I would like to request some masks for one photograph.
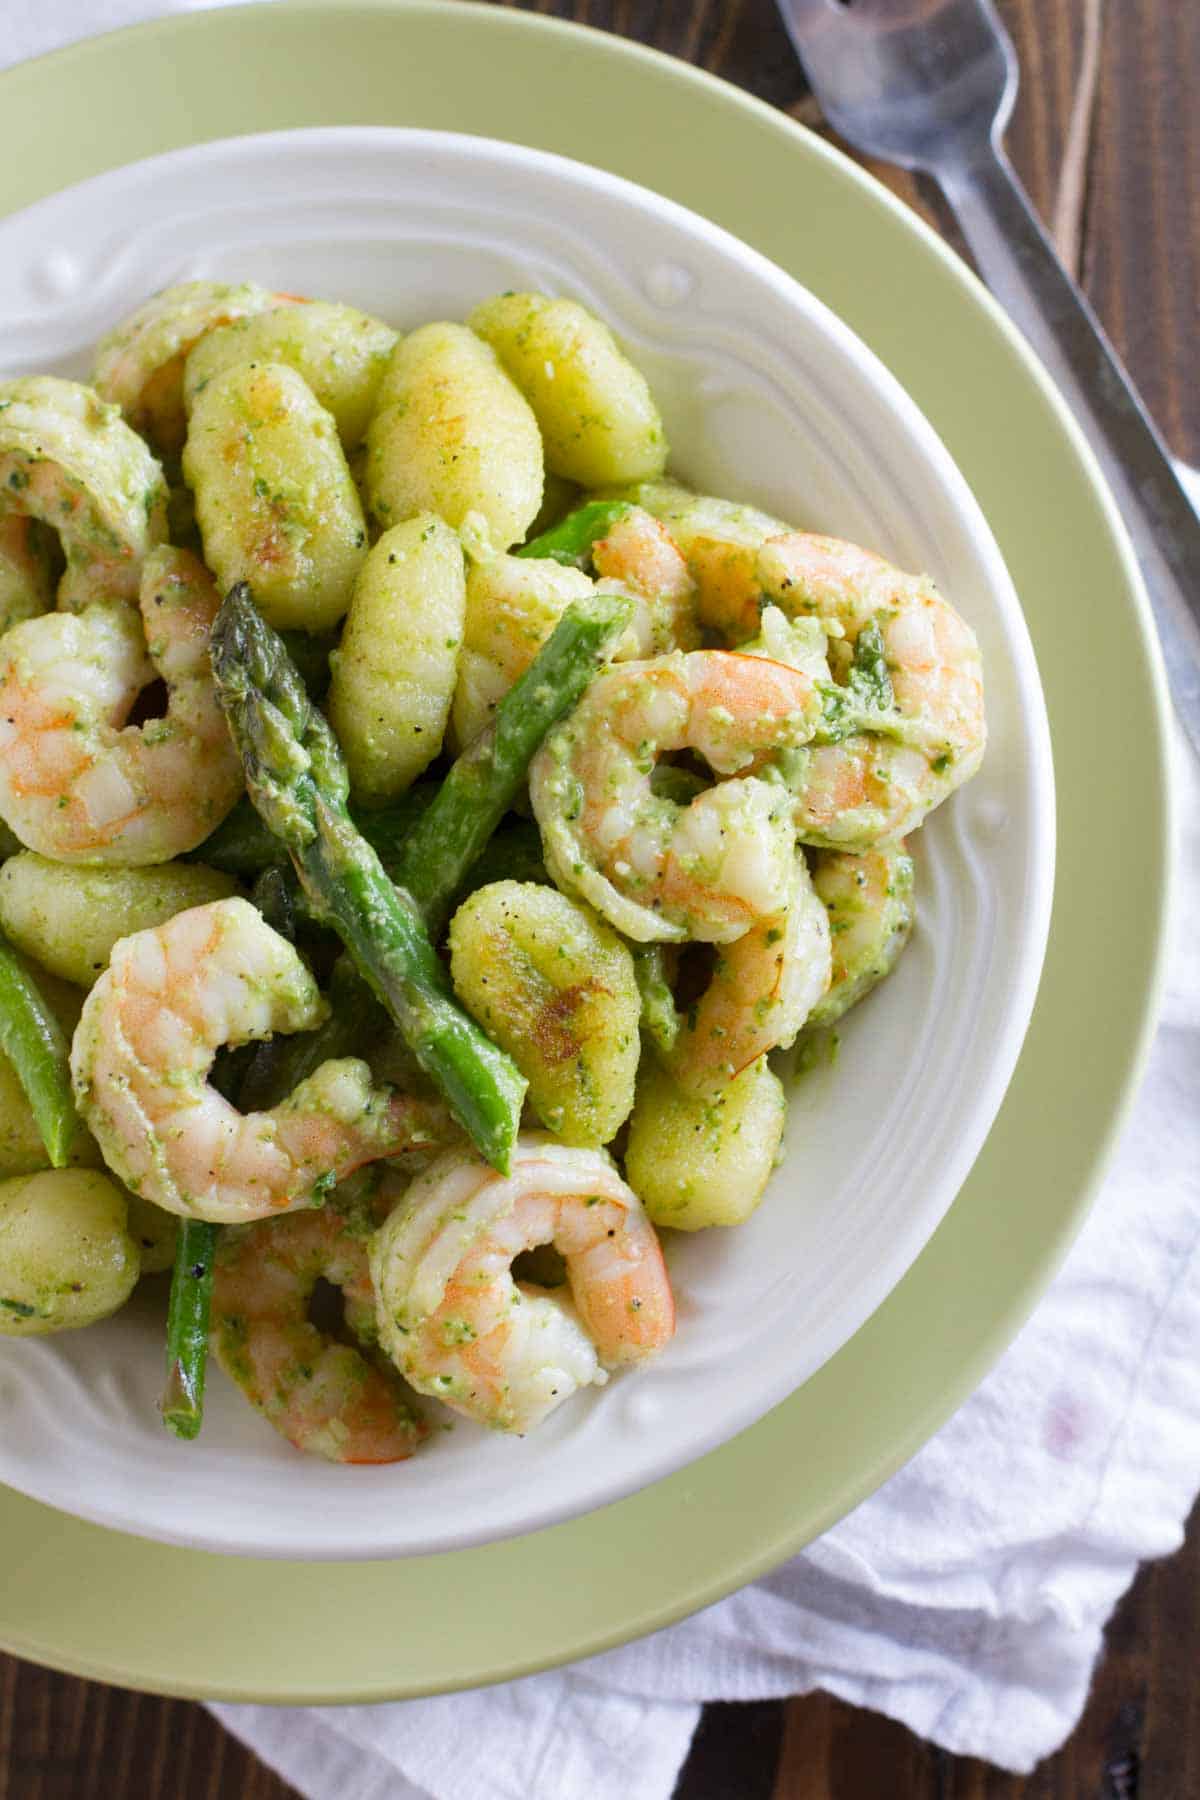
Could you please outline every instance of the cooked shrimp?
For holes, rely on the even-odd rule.
[[[165,861],[198,845],[231,809],[242,787],[241,765],[216,698],[207,644],[220,600],[207,570],[191,553],[165,546],[150,552],[142,571],[141,616],[121,602],[98,602],[79,614],[52,613],[18,624],[0,642],[0,814],[28,847],[62,862],[134,865]],[[140,691],[158,672],[170,696],[165,715],[139,726],[123,724]]]
[[[811,747],[796,761],[797,828],[803,842],[857,851],[902,837],[979,768],[986,740],[981,661],[974,632],[927,578],[904,574],[877,555],[841,540],[801,532],[770,539],[758,557],[758,572],[765,593],[787,613],[817,615],[840,626],[846,636],[831,643],[831,655],[848,659],[861,630],[874,623],[880,630],[895,701],[895,713],[837,743]]]
[[[531,1430],[579,1387],[604,1384],[609,1370],[641,1361],[665,1346],[674,1332],[674,1300],[658,1239],[637,1198],[602,1150],[570,1148],[531,1136],[518,1140],[511,1175],[504,1178],[470,1151],[450,1151],[417,1179],[371,1243],[370,1258],[381,1343],[413,1386],[492,1428],[521,1433]],[[565,1260],[570,1298],[512,1279],[511,1264],[521,1252],[552,1242]]]
[[[794,884],[786,911],[753,925],[739,940],[718,950],[710,983],[698,1002],[689,1009],[667,1066],[680,1086],[694,1094],[717,1094],[754,1061],[770,1050],[790,1045],[828,989],[831,976],[830,922],[825,908],[815,894],[804,859],[797,856]]]
[[[72,1046],[71,1063],[77,1100],[111,1169],[136,1193],[171,1212],[221,1222],[244,1222],[319,1203],[333,1184],[364,1163],[445,1140],[449,1132],[445,1108],[373,1085],[367,1064],[354,1058],[327,1061],[273,1110],[241,1115],[206,1080],[218,1048],[314,1027],[328,1012],[313,979],[295,950],[244,899],[230,898],[184,911],[163,925],[117,941],[108,968],[87,997]]]
[[[0,636],[20,620],[40,615],[54,606],[54,598],[45,528],[37,521],[20,512],[0,511]]]
[[[218,1243],[212,1295],[211,1343],[222,1367],[256,1409],[297,1449],[349,1464],[388,1463],[408,1458],[428,1433],[389,1364],[370,1362],[361,1349],[326,1334],[310,1321],[308,1308],[319,1279],[342,1292],[346,1330],[368,1351],[376,1344],[375,1299],[368,1266],[367,1241],[375,1222],[365,1205],[346,1204],[339,1192],[322,1208],[225,1230]]]
[[[903,844],[875,848],[863,854],[819,852],[814,860],[813,887],[828,916],[832,951],[832,979],[828,992],[813,1009],[807,1021],[812,1027],[828,1026],[842,1016],[891,971],[908,940],[913,925],[913,863]]]
[[[550,871],[560,886],[578,891],[626,935],[639,941],[695,939],[730,942],[754,923],[783,911],[792,879],[794,831],[781,787],[749,773],[771,752],[805,743],[820,716],[820,693],[809,675],[765,658],[700,650],[613,667],[595,679],[574,711],[550,734],[531,767],[531,794]],[[657,755],[686,749],[697,752],[722,779],[682,808],[650,785]]]
[[[189,351],[209,331],[243,317],[294,302],[295,297],[266,290],[252,283],[230,285],[197,279],[159,291],[99,342],[93,372],[93,383],[100,396],[120,407],[130,425],[153,444],[161,455],[177,459],[185,440],[187,428],[183,394],[185,366]]]
[[[619,646],[615,661],[630,657],[649,658],[677,649],[692,650],[701,641],[694,609],[695,585],[684,559],[665,527],[648,512],[635,507],[616,521],[606,536],[594,542],[590,552],[601,590],[626,592],[635,600],[635,612],[628,632]]]
[[[121,418],[117,407],[104,404],[92,390],[75,382],[48,376],[33,376],[0,383],[0,488],[3,510],[42,521],[59,534],[67,564],[57,593],[60,607],[77,608],[99,599],[136,600],[144,555],[167,537],[167,491],[161,469],[139,437]]]
[[[695,584],[695,603],[701,623],[720,632],[730,645],[739,645],[757,632],[762,591],[757,568],[758,555],[766,541],[788,531],[786,524],[750,506],[708,495],[699,495],[671,481],[644,482],[627,493],[667,528]]]

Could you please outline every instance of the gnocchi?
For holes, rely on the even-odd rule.
[[[533,409],[545,444],[546,465],[554,474],[588,487],[631,483],[658,477],[667,462],[667,443],[662,420],[643,374],[625,357],[608,326],[576,302],[535,293],[502,294],[475,309],[468,322],[495,350],[502,363]]]
[[[385,532],[370,552],[356,582],[340,646],[332,655],[328,712],[346,757],[353,791],[367,804],[381,803],[403,792],[440,752],[455,686],[466,602],[463,550],[456,535],[436,514],[424,513]]]
[[[146,867],[97,867],[65,865],[25,850],[0,865],[0,928],[18,948],[51,973],[82,988],[90,987],[107,966],[112,947],[120,938],[164,922],[186,908],[223,898],[237,891],[234,878],[198,863],[173,862]]]
[[[347,465],[334,419],[317,401],[301,375],[283,363],[238,363],[219,372],[194,398],[183,456],[183,473],[192,491],[205,559],[223,592],[239,582],[249,583],[262,614],[277,628],[327,629],[343,616],[367,551],[367,535],[360,500]]]
[[[584,572],[548,559],[501,556],[474,558],[467,573],[463,638],[453,699],[453,730],[457,745],[466,746],[488,723],[499,701],[526,669],[571,601],[589,595],[594,584]]]
[[[783,1085],[764,1055],[744,1069],[717,1095],[697,1096],[680,1088],[667,1071],[650,1060],[639,1077],[626,1151],[626,1174],[656,1225],[688,1231],[743,1223],[758,1206],[778,1155],[785,1123],[786,1103]]]
[[[457,993],[495,1040],[510,1053],[529,1083],[529,1100],[542,1122],[566,1144],[601,1147],[613,1137],[632,1107],[638,1061],[640,998],[631,954],[618,936],[586,907],[549,887],[505,880],[477,890],[456,912],[450,928],[451,969]]]
[[[88,1326],[118,1310],[129,1297],[141,1271],[138,1249],[129,1231],[125,1197],[108,1177],[95,1170],[67,1169],[46,1171],[0,1182],[0,1334],[28,1336]]]
[[[380,386],[376,411],[368,430],[365,480],[370,510],[377,525],[383,529],[430,510],[457,529],[472,511],[483,516],[496,549],[505,549],[523,539],[541,507],[543,487],[542,443],[535,416],[490,347],[464,325],[434,322],[411,333],[395,348]]]

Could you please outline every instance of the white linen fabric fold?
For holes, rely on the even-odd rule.
[[[1176,747],[1182,822],[1175,931],[1161,1022],[1142,1092],[1103,1190],[1078,1241],[1037,1312],[980,1389],[904,1470],[817,1543],[769,1578],[657,1636],[572,1667],[474,1693],[363,1708],[292,1709],[219,1705],[212,1712],[310,1800],[668,1800],[705,1700],[785,1696],[820,1688],[893,1717],[947,1748],[1024,1772],[1068,1737],[1082,1708],[1107,1617],[1142,1560],[1172,1552],[1200,1482],[1200,896],[1200,778],[1181,736]],[[8,0],[0,64],[37,54],[84,34],[158,14],[235,0]]]

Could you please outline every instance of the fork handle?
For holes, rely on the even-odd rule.
[[[1145,576],[1176,708],[1196,754],[1200,757],[1200,517],[1182,485],[1168,451],[1087,300],[1063,268],[1004,152],[995,146],[986,155],[960,167],[932,170],[956,215],[984,280],[1032,345],[1066,397],[1107,478]]]

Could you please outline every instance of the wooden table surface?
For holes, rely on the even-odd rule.
[[[1200,462],[1200,384],[1190,379],[1195,353],[1200,256],[1200,7],[1192,0],[998,0],[1021,55],[1021,95],[1008,141],[1012,159],[1177,453]],[[785,1702],[708,1707],[680,1781],[675,1800],[1192,1800],[1200,1783],[1200,1507],[1184,1546],[1172,1559],[1146,1568],[1117,1610],[1084,1719],[1065,1749],[1025,1780],[936,1750],[890,1722],[819,1694]],[[0,1800],[289,1800],[294,1792],[227,1736],[202,1708],[65,1677],[0,1656]],[[718,73],[809,124],[821,126],[770,0],[578,0],[531,6],[642,40]],[[875,171],[953,240],[952,224],[931,189],[894,171]]]

